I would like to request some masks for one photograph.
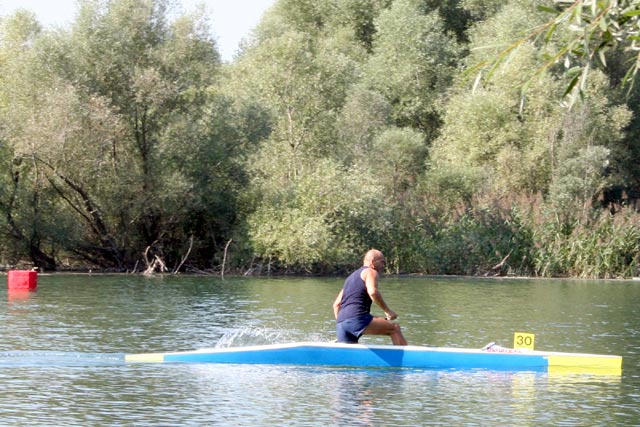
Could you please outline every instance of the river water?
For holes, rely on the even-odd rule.
[[[640,426],[640,281],[605,281],[383,277],[379,285],[387,302],[397,313],[409,344],[479,348],[492,341],[511,347],[514,332],[535,333],[536,349],[623,355],[622,376],[455,370],[356,369],[291,366],[187,364],[124,364],[125,353],[158,352],[298,341],[334,341],[331,305],[343,282],[340,278],[289,278],[145,277],[118,275],[41,275],[36,292],[16,295],[0,287],[0,425],[23,426],[383,426]],[[362,343],[388,344],[385,337],[364,337]]]

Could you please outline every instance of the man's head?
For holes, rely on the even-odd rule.
[[[379,272],[383,271],[385,263],[385,259],[383,254],[380,250],[372,249],[366,253],[363,264],[369,267],[374,269]]]

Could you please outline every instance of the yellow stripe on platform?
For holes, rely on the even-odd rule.
[[[622,357],[616,356],[586,355],[548,355],[548,372],[578,373],[588,373],[610,375],[620,375],[622,371]]]
[[[148,353],[146,354],[131,354],[125,355],[125,362],[149,363],[160,363],[164,362],[164,357],[165,353]]]

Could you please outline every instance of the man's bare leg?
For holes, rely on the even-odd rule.
[[[390,336],[391,340],[394,345],[407,345],[407,342],[403,336],[400,326],[396,323],[390,321],[381,317],[374,317],[373,319],[367,327],[364,332],[364,334],[373,335],[386,335]]]

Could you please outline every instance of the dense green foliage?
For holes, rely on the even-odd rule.
[[[44,29],[27,10],[0,19],[0,255],[5,266],[27,261],[46,269],[91,267],[124,271],[217,271],[221,270],[334,274],[357,265],[364,251],[374,246],[386,252],[390,272],[437,274],[507,274],[594,277],[626,277],[639,275],[640,239],[636,202],[640,195],[639,94],[629,62],[637,59],[633,29],[628,28],[640,14],[636,2],[626,2],[621,17],[610,10],[586,9],[590,1],[579,1],[564,8],[545,0],[276,0],[232,63],[222,63],[203,10],[187,15],[175,14],[172,0],[80,0],[76,20],[66,29]],[[574,29],[586,21],[590,44],[579,50]],[[471,72],[490,65],[491,71],[474,80]],[[609,11],[619,22],[601,19]]]

